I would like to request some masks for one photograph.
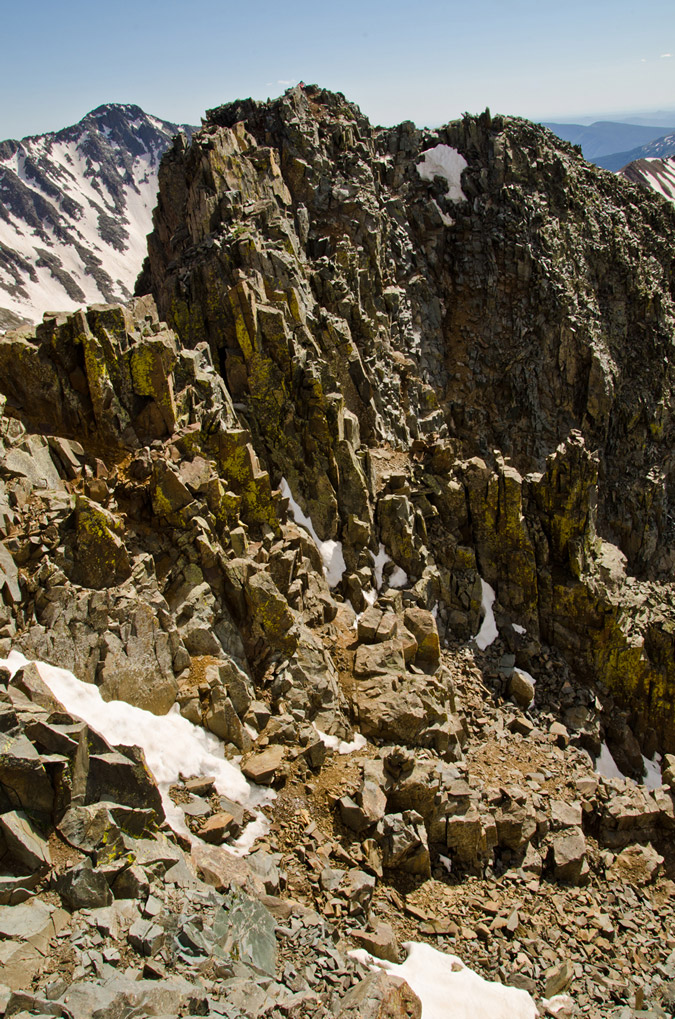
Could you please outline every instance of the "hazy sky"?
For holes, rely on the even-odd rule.
[[[539,119],[571,119],[584,115],[675,107],[675,2],[666,0],[420,0],[416,6],[396,0],[345,0],[332,5],[318,0],[253,0],[248,4],[226,0],[119,0],[105,5],[82,0],[38,0],[4,5],[2,72],[0,79],[0,139],[66,127],[103,102],[132,102],[165,119],[196,124],[205,109],[235,98],[275,96],[300,79],[343,92],[377,124],[391,124],[407,119],[434,125],[482,108]]]

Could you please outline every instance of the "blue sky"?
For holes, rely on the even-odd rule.
[[[667,0],[473,0],[422,0],[415,6],[395,0],[344,0],[334,5],[315,0],[255,0],[247,5],[226,0],[195,0],[192,5],[174,0],[125,0],[104,4],[71,0],[4,4],[2,73],[0,77],[0,139],[68,126],[101,102],[133,102],[168,120],[197,123],[205,109],[235,98],[275,96],[297,81],[314,82],[346,94],[376,123],[393,124],[405,119],[432,126],[482,108],[539,119],[568,119],[637,110],[675,109],[675,2]]]

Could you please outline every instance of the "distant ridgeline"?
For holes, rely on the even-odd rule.
[[[0,329],[14,327],[22,320],[39,321],[46,310],[72,310],[84,304],[128,300],[143,258],[157,191],[157,174],[161,156],[178,130],[190,136],[194,128],[162,121],[132,105],[108,104],[95,109],[74,126],[53,133],[0,143]]]
[[[544,125],[560,137],[580,147],[585,158],[604,168],[616,172],[643,187],[650,188],[671,201],[675,201],[675,189],[673,185],[675,148],[675,134],[672,129],[611,122],[598,122],[589,126],[549,123]]]

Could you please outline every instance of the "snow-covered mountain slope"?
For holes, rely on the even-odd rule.
[[[663,159],[658,158],[634,160],[620,171],[620,175],[643,186],[650,187],[675,204],[675,156]]]
[[[675,154],[675,133],[670,132],[657,138],[646,144],[628,151],[616,152],[607,156],[600,157],[594,160],[599,166],[616,172],[632,162],[644,159],[661,158],[666,158]]]
[[[16,325],[16,317],[38,322],[46,310],[71,310],[85,304],[129,299],[142,264],[157,191],[157,177],[160,157],[180,129],[191,135],[192,127],[173,124],[148,115],[135,105],[105,104],[85,116],[79,123],[57,132],[0,143],[0,329]]]

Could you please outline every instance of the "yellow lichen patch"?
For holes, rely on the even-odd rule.
[[[245,360],[249,361],[255,350],[257,327],[255,299],[245,283],[241,283],[228,292],[228,297],[234,318],[234,323],[236,338]]]

